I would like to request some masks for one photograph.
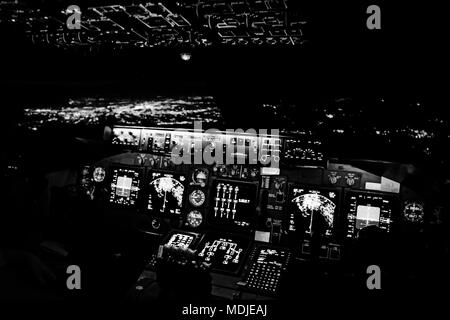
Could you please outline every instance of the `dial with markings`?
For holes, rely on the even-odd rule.
[[[94,181],[98,183],[103,182],[106,176],[106,172],[104,168],[100,167],[96,167],[93,172],[93,177]]]
[[[202,224],[203,218],[202,214],[198,211],[196,210],[192,210],[194,211],[189,212],[187,216],[187,222],[191,228],[196,228]]]
[[[205,193],[201,190],[198,189],[193,191],[189,194],[189,201],[193,206],[198,207],[202,206],[204,203],[206,198]]]
[[[205,187],[208,179],[208,170],[203,168],[198,168],[200,169],[196,169],[192,174],[192,180],[193,184],[198,185],[202,186],[200,187]]]
[[[407,221],[415,223],[419,223],[423,221],[424,213],[424,206],[421,204],[417,202],[406,202],[404,206],[403,213],[404,217]]]

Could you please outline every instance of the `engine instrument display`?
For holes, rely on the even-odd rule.
[[[208,222],[227,227],[239,227],[242,229],[250,229],[254,225],[256,216],[255,207],[255,203],[257,191],[257,186],[249,183],[243,183],[215,180],[211,190],[213,197],[208,218]]]
[[[111,188],[109,202],[117,205],[128,206],[130,207],[135,205],[137,201],[140,189],[140,185],[141,175],[140,171],[134,169],[114,168],[112,173]]]
[[[184,184],[186,177],[182,174],[156,172],[152,172],[150,177],[148,197],[147,205],[147,209],[154,213],[179,215],[183,206],[184,191],[185,189]]]
[[[202,243],[199,247],[199,252],[198,256],[203,259],[207,263],[211,263],[211,268],[216,271],[220,271],[228,273],[238,273],[248,250],[249,240],[233,236],[223,236],[208,234]]]
[[[347,213],[347,238],[356,238],[359,231],[368,226],[376,226],[385,231],[385,232],[389,232],[391,228],[394,200],[392,196],[385,194],[364,193],[358,192],[350,192],[346,194]]]
[[[406,221],[414,223],[422,223],[424,218],[424,206],[422,203],[416,202],[409,202],[409,201],[404,204],[403,211],[403,216]]]
[[[298,227],[302,226],[306,234],[311,234],[312,231],[316,226],[324,230],[326,236],[331,236],[333,233],[334,219],[338,208],[339,200],[339,193],[338,189],[315,189],[304,187],[292,186],[290,190],[290,198],[291,210],[289,218],[289,231],[296,231]]]

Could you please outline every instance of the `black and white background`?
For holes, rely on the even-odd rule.
[[[0,87],[0,121],[3,132],[1,150],[0,292],[2,300],[63,301],[76,304],[92,298],[125,301],[124,293],[136,280],[143,266],[134,244],[145,245],[126,231],[115,239],[114,247],[126,247],[124,262],[109,268],[110,240],[106,235],[107,225],[117,223],[89,214],[105,208],[64,207],[65,197],[55,205],[55,196],[48,186],[66,187],[50,179],[58,174],[108,156],[101,142],[105,125],[127,125],[191,129],[195,120],[202,120],[205,128],[278,128],[285,134],[297,134],[320,141],[328,158],[357,162],[369,158],[372,172],[381,172],[387,163],[399,164],[398,168],[410,168],[403,183],[426,199],[432,218],[411,237],[417,248],[404,238],[387,244],[393,257],[408,249],[414,252],[386,283],[396,283],[394,291],[372,294],[371,300],[386,294],[392,303],[397,293],[408,301],[423,301],[427,295],[444,296],[447,285],[449,238],[448,228],[450,159],[448,155],[450,132],[448,112],[448,40],[446,12],[442,3],[402,1],[220,1],[216,0],[155,2],[110,0],[48,1],[0,0],[0,46],[1,50]],[[86,261],[89,292],[64,293],[66,260],[58,261],[41,252],[42,241],[66,239],[65,248],[76,248],[66,258],[72,261]],[[82,30],[67,30],[65,11],[70,4],[81,7]],[[366,25],[368,5],[381,7],[381,29],[369,30]],[[283,301],[301,301],[312,297],[300,287]],[[316,295],[338,300],[338,292],[320,292],[321,284],[317,283]],[[341,291],[356,296],[342,279]],[[440,207],[438,216],[432,215]],[[303,272],[315,272],[307,268]]]

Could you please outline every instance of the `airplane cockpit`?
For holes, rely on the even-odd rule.
[[[26,1],[0,1],[0,24],[8,58],[0,84],[5,90],[1,124],[5,133],[1,157],[0,272],[0,300],[112,301],[138,303],[193,300],[203,303],[283,302],[331,299],[349,301],[385,296],[394,299],[437,295],[448,287],[449,223],[449,120],[442,108],[439,83],[428,75],[432,68],[416,66],[421,52],[412,50],[405,39],[404,49],[387,35],[360,26],[355,11],[333,8],[348,18],[340,26],[335,14],[287,1],[234,1],[204,0],[175,2],[103,1],[65,10],[48,4],[40,9]],[[368,55],[364,64],[355,61],[363,50]],[[385,57],[388,47],[402,56]],[[81,24],[78,30],[76,14],[81,14]],[[191,304],[187,314],[197,314]]]
[[[192,272],[207,281],[208,298],[223,300],[275,300],[289,296],[293,289],[300,286],[311,294],[336,293],[344,286],[353,293],[366,291],[367,267],[377,265],[383,272],[383,288],[389,292],[402,292],[404,286],[417,289],[417,284],[430,285],[426,267],[431,243],[444,235],[442,228],[446,207],[429,193],[422,193],[413,182],[415,168],[411,165],[363,160],[327,159],[318,143],[276,132],[197,130],[118,125],[104,128],[103,139],[96,147],[103,150],[104,156],[98,160],[47,175],[48,217],[47,236],[51,239],[40,243],[41,249],[85,270],[81,283],[90,295],[105,295],[105,288],[129,301],[156,300],[160,291],[158,278],[176,278],[195,262],[203,267]],[[161,267],[167,260],[179,263],[171,275],[162,276],[174,267]],[[191,277],[187,274],[184,279],[170,284],[176,287]],[[171,296],[178,299],[189,298],[193,295],[180,290],[187,296]]]

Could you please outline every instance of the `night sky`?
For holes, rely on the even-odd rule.
[[[438,117],[445,117],[448,97],[444,95],[447,88],[445,80],[447,65],[445,50],[443,9],[438,6],[404,1],[386,2],[311,1],[300,3],[290,0],[290,6],[309,22],[305,31],[306,44],[298,47],[282,48],[234,48],[216,46],[193,50],[191,61],[181,61],[179,49],[134,48],[122,49],[103,47],[94,50],[46,48],[33,46],[25,37],[23,31],[15,28],[2,28],[0,36],[4,58],[0,80],[4,99],[2,105],[6,119],[13,118],[23,107],[48,103],[63,104],[70,98],[96,97],[117,98],[142,98],[160,95],[167,96],[206,95],[214,97],[228,123],[234,127],[266,127],[275,117],[269,112],[260,112],[260,105],[268,102],[295,107],[289,111],[289,117],[298,123],[314,126],[313,109],[343,99],[351,99],[353,116],[342,120],[347,126],[366,127],[370,122],[359,122],[357,115],[361,109],[365,110],[366,117],[395,128],[399,123],[423,119],[423,112],[429,119],[436,111]],[[381,30],[367,30],[366,25],[366,9],[369,4],[378,4],[381,8]],[[50,11],[67,5],[65,1],[53,2],[41,1],[30,6],[47,6]],[[411,112],[411,106],[419,102],[425,106],[421,112]],[[363,148],[364,141],[351,142]],[[380,104],[382,98],[388,102]],[[88,2],[92,6],[98,2]]]
[[[365,25],[367,1],[341,4],[322,1],[301,5],[291,0],[290,7],[299,6],[298,12],[309,22],[305,32],[308,42],[297,48],[210,48],[194,51],[192,60],[187,63],[180,60],[178,49],[133,49],[115,50],[104,48],[94,52],[83,50],[38,49],[29,43],[21,30],[10,30],[2,28],[2,50],[8,63],[3,64],[1,82],[15,86],[14,94],[30,91],[26,98],[51,97],[95,92],[102,93],[145,94],[155,92],[183,92],[206,91],[238,97],[285,96],[319,97],[364,94],[393,93],[397,95],[436,95],[443,91],[444,86],[441,75],[445,74],[444,68],[444,46],[442,10],[431,5],[412,4],[406,1],[396,1],[396,4],[379,2],[382,12],[382,30],[368,30]],[[43,3],[52,3],[51,7],[63,6],[64,1]]]

